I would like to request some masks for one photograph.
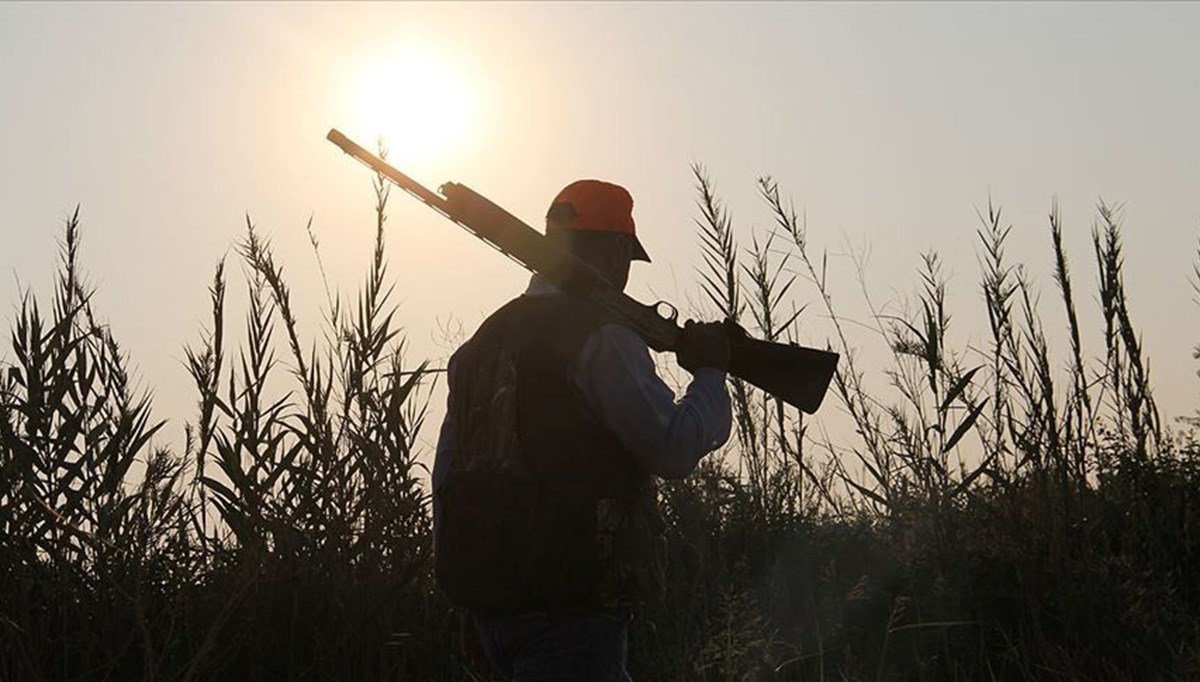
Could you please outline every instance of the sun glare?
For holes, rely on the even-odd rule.
[[[426,162],[435,156],[444,156],[458,148],[469,131],[472,104],[466,82],[452,62],[431,49],[409,45],[372,62],[361,71],[356,92],[358,130],[373,138],[364,142],[373,144],[376,137],[382,137],[393,156],[411,162]]]

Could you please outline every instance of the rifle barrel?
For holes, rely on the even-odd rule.
[[[423,202],[450,218],[445,199],[427,188],[348,138],[335,128],[331,128],[327,135],[327,140],[341,148],[344,152],[391,181]]]
[[[470,188],[456,183],[445,183],[436,194],[335,130],[331,129],[326,138],[346,153],[522,266],[562,289],[581,296],[600,306],[643,337],[649,346],[658,351],[672,351],[676,349],[681,330],[675,320],[662,317],[653,306],[646,306],[611,286],[589,265],[571,254],[552,247],[544,235]],[[753,339],[743,333],[731,338],[731,373],[807,413],[815,412],[822,400],[836,368],[838,355],[832,352]]]

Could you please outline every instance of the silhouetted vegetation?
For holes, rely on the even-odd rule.
[[[1178,433],[1164,426],[1153,398],[1148,364],[1125,294],[1119,211],[1100,205],[1093,237],[1103,347],[1087,349],[1057,207],[1050,211],[1048,245],[1067,328],[1055,334],[1043,327],[1031,278],[1005,254],[1009,230],[999,209],[989,206],[979,228],[980,283],[990,334],[984,347],[956,347],[948,312],[948,288],[937,253],[923,255],[912,316],[873,313],[866,323],[890,351],[885,393],[870,383],[826,279],[827,258],[811,249],[803,222],[769,177],[758,183],[774,229],[742,240],[703,169],[697,168],[704,292],[715,314],[730,316],[764,339],[798,340],[809,297],[833,325],[829,343],[843,358],[823,411],[845,413],[854,435],[829,437],[795,410],[741,382],[732,381],[737,439],[722,456],[709,457],[695,476],[662,486],[671,554],[665,599],[642,607],[632,629],[631,670],[638,680],[1162,680],[1200,678],[1199,448],[1186,422]],[[48,312],[31,293],[20,301],[0,377],[0,680],[115,679],[477,679],[458,654],[458,618],[432,583],[428,479],[415,447],[432,381],[424,363],[406,362],[384,255],[387,186],[377,183],[376,238],[369,271],[355,298],[331,294],[320,341],[302,339],[281,267],[250,221],[235,258],[245,275],[245,334],[236,344],[226,337],[227,273],[218,263],[210,289],[212,313],[208,331],[185,353],[199,403],[182,449],[158,445],[149,396],[130,385],[127,357],[94,312],[78,267],[79,215],[66,222],[60,270]],[[1065,368],[1052,359],[1051,338],[1070,351]]]

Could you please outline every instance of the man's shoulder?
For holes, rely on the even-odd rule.
[[[521,297],[519,296],[510,300],[487,316],[465,341],[461,342],[451,355],[449,362],[452,366],[466,357],[473,355],[481,343],[486,346],[494,344],[497,340],[506,336],[505,329],[511,325],[514,311]]]
[[[592,331],[582,346],[577,367],[586,373],[611,374],[615,368],[620,367],[639,375],[646,371],[654,371],[648,347],[643,338],[627,326],[610,321],[600,325]]]
[[[480,344],[510,343],[561,346],[578,349],[581,344],[597,339],[603,343],[612,343],[622,346],[644,344],[638,336],[626,327],[612,322],[603,309],[587,300],[563,293],[544,295],[523,295],[515,297],[490,314],[464,343],[455,351],[454,356],[469,353],[469,349]]]
[[[511,299],[488,315],[479,325],[469,338],[460,347],[460,349],[468,345],[473,341],[478,338],[486,335],[488,331],[500,325],[503,325],[508,319],[512,317],[516,310],[521,304],[523,296],[518,296]]]
[[[605,320],[592,332],[592,339],[599,343],[605,343],[638,350],[649,350],[643,338],[628,326],[616,322]]]

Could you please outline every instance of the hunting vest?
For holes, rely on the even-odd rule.
[[[588,409],[569,376],[586,340],[604,321],[599,309],[569,296],[519,296],[488,318],[472,338],[455,353],[450,404],[454,446],[445,481],[439,489],[440,516],[434,565],[440,586],[457,604],[475,609],[552,611],[610,606],[651,596],[661,590],[665,550],[654,479]]]

